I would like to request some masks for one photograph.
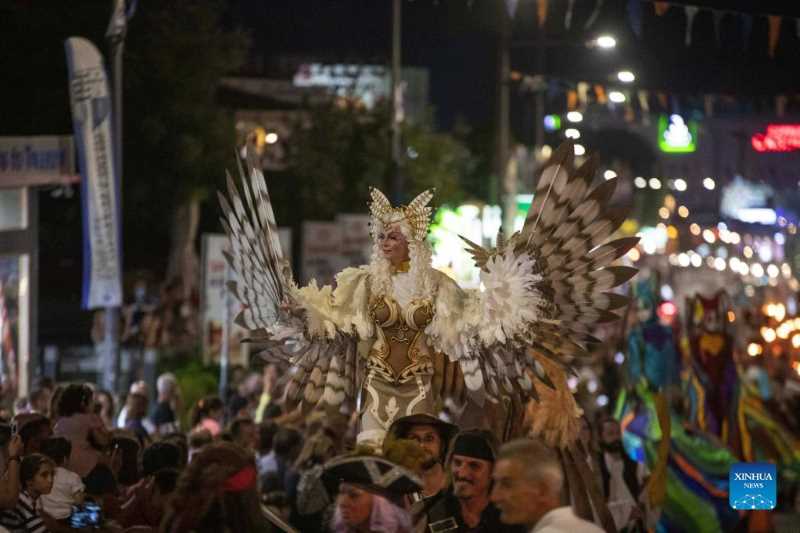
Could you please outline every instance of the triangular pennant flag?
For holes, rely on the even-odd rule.
[[[564,25],[565,29],[570,29],[572,20],[573,12],[574,8],[575,0],[568,0],[564,21]]]
[[[694,19],[699,10],[699,8],[695,6],[685,6],[686,20],[685,45],[690,47],[692,38],[692,30]]]
[[[681,107],[679,97],[676,95],[672,95],[670,99],[671,107],[670,112],[673,113],[677,114],[681,114]]]
[[[642,32],[642,5],[640,0],[629,0],[626,9],[631,28],[634,34],[637,38],[641,38]]]
[[[743,47],[742,48],[746,51],[749,47],[753,24],[753,19],[752,15],[746,14],[741,14],[740,19],[742,26]]]
[[[711,94],[705,94],[704,97],[704,110],[706,117],[710,118],[713,117],[714,111],[715,96]]]
[[[538,24],[539,28],[542,28],[546,22],[548,9],[548,0],[537,0],[537,16]]]
[[[644,90],[638,90],[637,97],[640,107],[644,112],[649,113],[650,109],[649,106],[648,91]]]
[[[571,111],[576,109],[577,105],[578,99],[577,91],[573,90],[567,90],[567,109]]]
[[[505,0],[505,2],[508,14],[512,20],[515,16],[517,9],[519,1],[520,0]]]
[[[648,91],[644,90],[639,90],[637,94],[639,105],[642,111],[642,122],[645,126],[650,124],[650,119],[649,114],[650,110],[649,105],[649,96]]]
[[[594,85],[594,90],[597,103],[602,104],[606,103],[607,99],[604,87],[601,85]]]
[[[630,103],[626,103],[624,110],[624,118],[625,122],[630,123],[634,123],[636,116],[633,107]]]
[[[595,0],[595,6],[590,16],[585,23],[584,28],[587,29],[591,27],[599,16],[603,6],[605,0]]]
[[[774,57],[779,38],[782,18],[777,15],[768,15],[768,47],[769,57]]]
[[[662,110],[667,111],[668,111],[668,98],[666,93],[662,92],[658,92],[656,96],[657,96],[658,101]]]
[[[655,13],[657,16],[661,16],[665,14],[669,9],[670,7],[669,3],[661,1],[658,1],[654,2]]]
[[[721,40],[721,22],[725,12],[715,10],[712,12],[713,16],[713,21],[715,36],[718,45],[721,46],[722,41]]]
[[[784,117],[786,108],[788,101],[788,97],[782,94],[775,97],[775,101],[776,115],[779,117]]]
[[[577,87],[577,93],[579,106],[581,109],[585,108],[588,104],[588,92],[590,87],[587,82],[578,82]]]

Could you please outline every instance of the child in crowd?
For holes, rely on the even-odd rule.
[[[51,459],[44,455],[36,453],[24,457],[20,466],[20,481],[21,489],[17,503],[14,508],[0,512],[0,525],[6,528],[12,533],[45,533],[49,530],[45,525],[41,511],[41,504],[40,497],[49,494],[53,485],[55,465]]]
[[[43,511],[57,520],[64,520],[70,516],[73,505],[77,505],[83,502],[84,492],[84,485],[79,475],[66,468],[71,452],[71,442],[63,437],[56,437],[45,440],[42,444],[42,453],[51,459],[56,465],[52,490],[41,498]]]

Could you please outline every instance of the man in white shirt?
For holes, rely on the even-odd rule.
[[[494,483],[491,495],[491,500],[501,512],[500,519],[504,524],[521,524],[529,528],[531,533],[604,533],[601,528],[592,523],[577,517],[570,506],[561,506],[561,496],[564,476],[561,464],[555,452],[538,441],[527,439],[517,439],[502,446],[498,455],[493,474]]]

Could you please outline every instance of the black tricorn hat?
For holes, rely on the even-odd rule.
[[[379,456],[363,455],[354,456],[339,456],[324,464],[322,478],[329,493],[333,494],[337,492],[340,483],[344,482],[358,486],[366,490],[394,500],[404,495],[419,492],[422,488],[422,483],[417,476],[407,469]]]

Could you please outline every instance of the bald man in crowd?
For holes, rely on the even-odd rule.
[[[517,439],[502,446],[498,454],[493,474],[494,483],[490,499],[500,511],[500,520],[505,524],[516,524],[523,525],[532,533],[604,533],[601,528],[592,523],[577,517],[570,506],[562,506],[562,490],[564,482],[564,476],[561,464],[556,453],[538,441],[529,439]]]

